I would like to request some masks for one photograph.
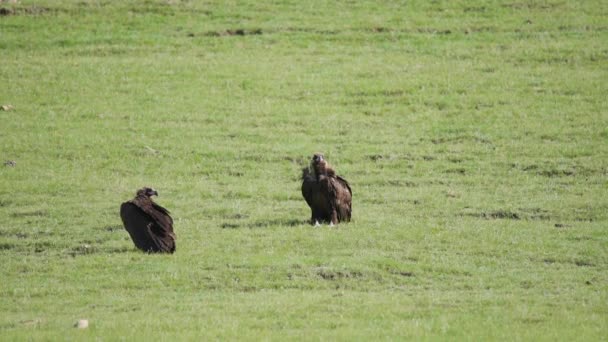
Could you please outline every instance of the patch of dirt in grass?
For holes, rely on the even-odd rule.
[[[371,31],[375,33],[379,33],[390,32],[391,30],[390,28],[382,27],[374,27],[370,29],[372,30]]]
[[[48,212],[49,211],[41,210],[37,210],[33,211],[19,212],[11,213],[10,216],[14,218],[33,217],[46,217],[50,216]]]
[[[550,265],[558,263],[559,264],[565,264],[574,265],[578,267],[594,267],[595,265],[593,262],[587,259],[577,259],[565,258],[563,259],[551,257],[544,257],[546,258],[542,258],[541,262],[545,263],[546,265]]]
[[[417,28],[417,33],[429,34],[448,35],[452,33],[453,32],[449,29],[439,29],[427,27]]]
[[[18,232],[12,231],[1,231],[0,229],[0,236],[7,237],[14,237],[18,239],[25,239],[29,237],[30,235],[29,233],[17,231]],[[0,249],[2,249],[1,246]]]
[[[309,33],[323,35],[336,35],[341,33],[344,31],[336,30],[320,30],[316,28],[298,27],[287,27],[287,28],[276,31],[292,32],[303,33]]]
[[[98,248],[89,244],[83,244],[72,248],[69,253],[72,257],[75,257],[79,255],[84,255],[93,254],[97,252],[98,252]]]
[[[490,220],[497,219],[501,219],[520,220],[520,214],[507,210],[497,210],[495,211],[486,211],[478,213],[467,213],[463,215],[474,217],[486,219]]]
[[[397,33],[398,34],[411,34],[415,33],[419,34],[438,35],[449,35],[453,33],[462,33],[467,34],[481,32],[492,32],[496,31],[496,28],[488,26],[482,26],[478,27],[468,27],[464,29],[460,30],[454,30],[446,28],[423,27],[412,29],[393,29],[385,27],[374,27],[366,31],[376,34],[384,34],[388,33],[393,34]],[[473,8],[469,8],[469,12],[474,10]]]
[[[477,212],[468,212],[461,215],[464,216],[468,216],[486,219],[490,220],[497,219],[502,219],[519,220],[523,219],[532,220],[538,220],[547,221],[552,219],[551,214],[550,216],[549,211],[541,208],[518,208],[518,210],[516,211],[501,209],[495,210],[484,210]]]
[[[464,7],[463,11],[466,12],[486,12],[487,10],[488,9],[484,6],[473,6],[469,7]]]
[[[399,275],[405,277],[414,277],[414,273],[413,272],[405,271],[391,270],[390,273],[392,274]]]
[[[520,283],[521,288],[525,289],[529,289],[533,287],[533,283],[531,281],[525,280]]]
[[[132,250],[132,248],[128,247],[112,247],[108,248],[104,248],[104,252],[105,251],[109,253],[124,253],[128,252]]]
[[[384,156],[379,154],[375,154],[373,155],[369,155],[365,156],[366,158],[371,160],[375,162],[382,159],[386,159],[386,156]]]
[[[413,161],[420,160],[420,157],[411,155],[412,154],[406,153],[402,153],[398,154],[373,154],[365,155],[364,158],[375,162],[388,161],[395,161],[400,160]],[[430,157],[434,159],[436,158],[432,157]]]
[[[539,324],[545,322],[545,319],[536,317],[529,317],[521,319],[521,323],[522,322],[526,324]]]
[[[45,14],[52,11],[50,8],[38,6],[31,6],[29,7],[16,7],[12,8],[4,7],[0,8],[0,16],[25,15],[29,15],[33,16]]]
[[[36,242],[34,245],[34,252],[37,253],[41,253],[51,248],[52,246],[51,242],[47,241],[43,241],[39,242]]]
[[[556,262],[556,260],[552,258],[547,258],[543,259],[543,262],[547,264],[552,264]]]
[[[393,28],[382,26],[376,26],[374,27],[355,29],[331,30],[308,27],[287,27],[267,30],[263,30],[258,28],[254,29],[246,29],[242,28],[207,31],[202,35],[211,37],[234,36],[241,36],[267,34],[281,34],[298,33],[331,36],[344,34],[361,33],[365,33],[377,35],[412,34],[435,35],[448,35],[460,33],[468,34],[480,32],[495,32],[498,28],[491,26],[476,26],[468,27],[463,29],[459,28],[441,28],[433,27],[401,28]],[[188,32],[187,37],[195,37],[196,33]]]
[[[239,28],[235,29],[229,29],[221,31],[209,31],[204,34],[206,36],[214,37],[231,36],[239,36],[258,35],[262,35],[263,31],[260,29],[248,29]],[[191,33],[190,32],[189,36],[192,37],[195,35]]]
[[[527,1],[525,2],[514,2],[502,4],[502,7],[520,10],[542,10],[555,9],[564,5],[561,3],[538,2],[532,1]]]
[[[44,322],[40,319],[32,319],[28,320],[23,320],[18,322],[24,326],[39,326]]]
[[[330,281],[334,280],[343,279],[352,279],[361,278],[364,276],[362,272],[358,271],[344,270],[333,270],[327,267],[318,267],[315,272],[318,276],[325,280],[330,280]]]
[[[258,290],[258,288],[254,286],[241,286],[239,289],[239,291],[248,293],[253,292],[257,292]]]
[[[308,158],[300,157],[284,156],[283,159],[297,165],[305,165],[309,164],[310,160]]]
[[[364,91],[354,92],[350,94],[350,95],[358,97],[400,97],[405,95],[405,91],[398,89],[386,89],[382,90]]]
[[[266,228],[272,226],[286,226],[291,227],[308,224],[308,220],[286,219],[276,219],[274,220],[258,221],[246,224],[241,224],[233,222],[225,222],[220,225],[221,228],[226,229],[232,229],[247,228],[251,229],[258,228]],[[239,218],[247,218],[247,215],[243,215],[237,214]],[[237,218],[236,216],[232,218]]]
[[[8,329],[12,329],[16,327],[16,324],[13,322],[8,322],[4,323],[0,323],[0,330]]]
[[[452,157],[450,157],[446,159],[448,160],[448,161],[452,163],[460,163],[464,162],[464,159],[460,158]]]
[[[557,165],[548,163],[544,165],[532,164],[525,165],[515,164],[511,164],[511,167],[519,170],[523,172],[530,172],[542,176],[550,178],[564,177],[585,176],[604,174],[604,170],[600,169],[593,169],[574,164],[563,164]]]
[[[358,186],[379,186],[402,187],[416,187],[420,185],[415,182],[409,180],[401,179],[373,179],[367,180],[368,179],[357,182]]]
[[[548,170],[543,170],[538,172],[539,175],[547,177],[557,177],[568,176],[572,176],[576,174],[576,171],[572,169],[550,169]]]
[[[392,186],[409,187],[416,187],[418,186],[417,183],[416,183],[412,181],[402,180],[389,180],[387,183]]]
[[[492,145],[492,141],[487,138],[479,136],[467,134],[462,134],[464,135],[459,135],[443,137],[432,138],[431,141],[434,144],[453,144],[467,142],[475,142],[479,143]]]
[[[540,208],[519,208],[519,210],[525,213],[525,217],[532,220],[549,220],[552,218],[549,214],[548,210],[547,210]]]
[[[444,171],[444,173],[451,174],[456,174],[465,175],[466,173],[466,169],[462,168],[451,168],[453,169],[448,169]]]
[[[4,243],[0,243],[0,251],[3,250],[10,250],[15,249],[19,246],[16,245],[18,244],[10,243],[2,242]]]
[[[591,262],[592,261],[586,260],[582,260],[578,259],[580,260],[574,260],[574,264],[577,266],[582,267],[592,267],[596,265]]]
[[[276,220],[259,221],[247,225],[248,228],[263,228],[271,226],[285,226],[292,227],[301,225],[309,223],[305,220],[300,220],[294,219],[284,220],[278,219]]]
[[[124,229],[122,225],[121,225],[106,225],[96,229],[106,231],[110,232],[119,231],[125,230]]]
[[[231,191],[227,191],[229,192],[224,193],[222,197],[226,199],[236,199],[251,198],[252,196],[252,195],[240,192]]]

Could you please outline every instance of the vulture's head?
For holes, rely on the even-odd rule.
[[[315,153],[312,158],[311,163],[311,168],[316,175],[318,176],[322,174],[325,174],[327,169],[329,166],[326,161],[322,153]]]
[[[311,163],[312,166],[318,166],[326,163],[324,157],[322,153],[315,153],[312,158]]]
[[[158,196],[158,192],[157,191],[153,189],[148,187],[144,187],[144,188],[138,190],[136,194],[137,197],[145,197],[149,198],[152,196]]]

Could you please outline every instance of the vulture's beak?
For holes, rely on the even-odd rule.
[[[148,196],[154,196],[152,195],[158,196],[158,192],[157,191],[152,189],[150,192],[150,195]]]

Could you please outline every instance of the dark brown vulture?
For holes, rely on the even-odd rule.
[[[173,231],[173,221],[168,210],[153,202],[151,196],[159,194],[153,189],[145,187],[137,191],[135,199],[125,202],[121,205],[120,214],[125,228],[131,237],[136,247],[143,251],[150,253],[173,253],[175,250],[175,241],[176,237]]]
[[[313,157],[309,168],[304,168],[302,178],[302,194],[312,211],[311,218],[311,224],[328,223],[332,225],[342,222],[347,222],[351,220],[352,204],[352,192],[349,183],[343,178],[337,175],[333,169],[329,166],[322,154],[316,153]]]

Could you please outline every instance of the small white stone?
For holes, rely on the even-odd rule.
[[[78,329],[84,329],[88,328],[89,324],[88,320],[86,319],[79,319],[75,325]]]

